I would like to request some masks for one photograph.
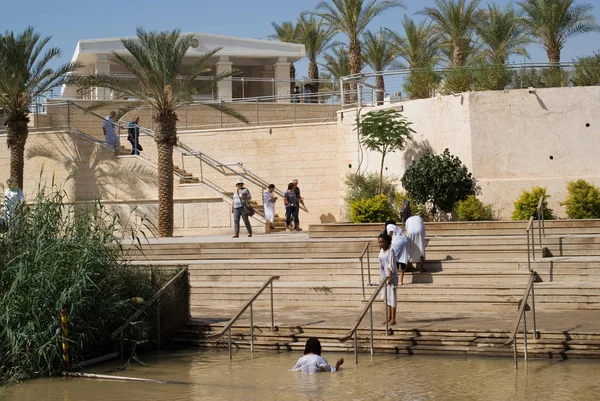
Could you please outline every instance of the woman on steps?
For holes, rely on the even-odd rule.
[[[403,230],[398,226],[394,220],[388,220],[385,224],[385,231],[392,239],[391,246],[394,251],[395,257],[396,255],[397,268],[400,273],[399,285],[403,285],[403,280],[408,261],[407,248],[408,239],[404,235]]]
[[[396,294],[398,283],[398,275],[397,264],[394,252],[391,246],[392,240],[388,234],[381,233],[378,237],[378,241],[380,248],[380,252],[378,258],[380,266],[381,279],[386,281],[387,283],[382,292],[382,298],[384,300],[387,292],[387,306],[386,304],[388,320],[387,321],[388,325],[396,325]],[[381,324],[386,325],[385,321]]]
[[[248,216],[245,211],[244,207],[244,203],[248,203],[251,199],[250,193],[248,189],[244,188],[244,183],[242,179],[238,179],[236,182],[236,189],[233,194],[232,212],[234,216],[234,233],[233,238],[238,238],[240,229],[240,216],[243,220],[245,225],[248,232],[248,237],[252,237],[252,228]]]

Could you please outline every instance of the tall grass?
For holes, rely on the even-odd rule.
[[[99,355],[110,350],[113,345],[108,336],[136,309],[139,298],[149,299],[155,291],[156,280],[148,274],[122,261],[121,230],[118,217],[109,215],[100,203],[76,210],[64,204],[64,193],[56,189],[49,190],[41,189],[33,202],[20,208],[8,231],[0,235],[0,384],[54,374],[62,369],[60,318],[60,309],[67,308],[69,321],[69,346],[72,360],[76,361]]]

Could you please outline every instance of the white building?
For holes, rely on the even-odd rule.
[[[242,38],[192,32],[181,35],[193,35],[194,41],[185,59],[183,69],[192,65],[205,53],[218,48],[222,49],[206,64],[211,67],[213,75],[234,69],[238,71],[232,79],[220,82],[217,90],[210,93],[202,93],[197,100],[229,100],[233,98],[252,98],[264,96],[275,96],[289,102],[290,88],[290,64],[305,57],[305,49],[303,45],[273,41]],[[122,54],[128,54],[120,38],[79,40],[71,61],[83,64],[75,73],[82,74],[90,74],[99,73],[110,74],[135,83],[135,78],[113,61],[111,56],[113,51]],[[73,86],[63,87],[62,98],[75,99],[109,100],[115,96],[110,91],[102,88],[96,88],[84,92]]]

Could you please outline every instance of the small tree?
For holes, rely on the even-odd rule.
[[[567,190],[568,194],[565,200],[562,204],[566,207],[566,214],[571,219],[595,219],[600,218],[600,192],[599,188],[588,182],[582,179],[575,181],[567,182]]]
[[[432,203],[432,214],[436,213],[438,209],[449,213],[458,201],[466,199],[470,195],[476,194],[475,180],[472,175],[462,163],[459,158],[450,154],[449,149],[445,149],[443,153],[439,155],[427,153],[409,167],[402,178],[402,184],[410,197],[419,203]]]
[[[395,110],[387,109],[367,113],[363,119],[357,125],[361,138],[361,142],[367,149],[381,153],[381,166],[378,190],[377,194],[381,194],[382,189],[384,161],[387,154],[404,149],[406,144],[407,140],[412,138],[410,134],[416,132],[410,126],[412,123]]]
[[[555,219],[553,210],[548,208],[548,204],[547,199],[551,196],[546,194],[546,187],[535,186],[530,192],[523,190],[520,196],[514,203],[514,210],[512,216],[511,215],[512,220],[528,220],[532,216],[536,219],[538,219],[537,206],[538,206],[540,197],[543,197],[543,215],[545,220],[551,220]]]

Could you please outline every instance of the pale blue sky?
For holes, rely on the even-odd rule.
[[[127,36],[135,35],[135,27],[142,26],[148,30],[161,30],[179,28],[183,31],[193,31],[253,38],[265,38],[272,33],[271,21],[280,22],[287,20],[295,20],[301,12],[314,8],[318,1],[314,0],[181,0],[152,0],[140,1],[124,0],[76,1],[54,0],[28,0],[24,1],[3,1],[0,7],[0,31],[10,30],[21,31],[28,25],[34,26],[39,33],[52,37],[51,45],[61,48],[63,52],[62,63],[69,60],[79,39],[88,39]],[[401,31],[400,22],[404,14],[413,15],[425,6],[432,6],[435,0],[405,0],[408,9],[391,9],[368,26],[370,30],[376,30],[381,26]],[[579,56],[594,53],[600,46],[600,34],[595,33],[574,37],[567,42],[562,54],[562,61],[570,61]],[[546,61],[545,53],[539,45],[531,45],[529,50],[533,62]],[[600,0],[586,0],[595,6],[594,15],[600,22]],[[306,76],[306,63],[298,63],[298,76]],[[496,4],[504,6],[509,0],[495,0]]]

